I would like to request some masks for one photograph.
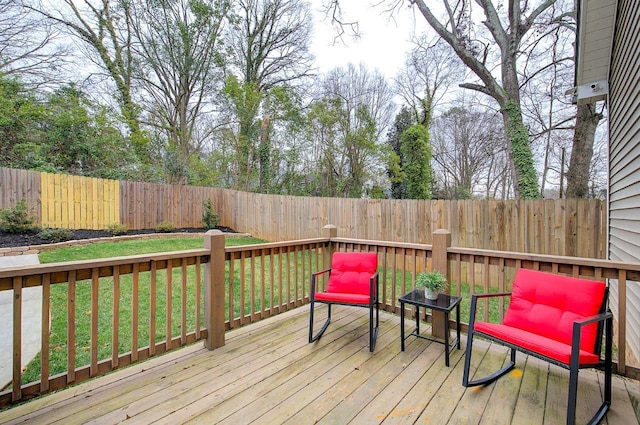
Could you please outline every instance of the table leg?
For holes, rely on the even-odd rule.
[[[458,305],[456,307],[456,317],[457,337],[457,348],[460,349],[460,332],[461,328],[460,321],[460,303],[458,303]]]
[[[449,313],[445,312],[444,316],[445,320],[444,332],[445,358],[445,364],[448,368],[449,366],[449,348],[450,350],[449,343]]]
[[[420,308],[419,306],[415,306],[415,313],[416,327],[416,331],[417,335],[420,335],[420,329],[419,325],[420,321]],[[425,310],[426,312],[426,309]]]
[[[405,331],[404,326],[405,310],[405,306],[403,302],[401,300],[401,308],[400,312],[401,320],[401,351],[405,351]]]

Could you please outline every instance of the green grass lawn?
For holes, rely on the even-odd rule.
[[[39,255],[40,261],[42,264],[49,263],[105,258],[163,252],[186,250],[203,248],[204,242],[203,237],[188,237],[184,238],[150,239],[129,240],[117,242],[103,242],[80,246],[68,247],[42,251]],[[226,246],[233,246],[262,243],[267,242],[261,239],[246,237],[226,237],[225,242]]]
[[[52,263],[185,250],[202,248],[204,244],[203,238],[144,239],[115,242],[103,242],[87,245],[46,250],[39,254],[41,264]],[[50,375],[54,375],[66,371],[67,360],[68,284],[51,285]],[[166,316],[167,288],[171,289],[171,335],[176,336],[181,335],[182,293],[182,269],[174,268],[171,275],[171,286],[167,285],[167,273],[163,269],[157,273],[155,304],[156,331],[155,342],[162,341],[166,338]],[[91,280],[76,281],[75,303],[76,355],[75,367],[87,365],[90,360]],[[112,277],[100,278],[98,298],[99,302],[99,320],[98,335],[99,359],[109,358],[111,354],[113,309],[114,281]],[[131,351],[133,312],[132,303],[134,295],[132,275],[121,275],[120,280],[118,350],[121,354]],[[151,306],[150,298],[151,276],[149,272],[139,274],[138,307],[138,349],[149,345],[149,322]],[[186,299],[187,328],[190,333],[195,329],[195,287],[187,284]],[[23,384],[40,380],[40,356],[36,356],[23,373]],[[261,239],[242,237],[227,237],[226,246],[246,245],[267,242]],[[195,278],[195,267],[189,267],[187,281],[192,283]],[[205,308],[201,302],[201,315]]]

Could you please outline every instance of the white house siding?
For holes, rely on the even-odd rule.
[[[630,261],[640,261],[640,48],[640,8],[637,0],[620,0],[618,6],[609,78],[609,124],[610,146],[609,171],[610,176],[609,189],[610,202],[609,207],[609,258],[613,260]],[[636,358],[640,358],[640,292],[635,285],[628,285],[626,305],[627,309],[627,341]],[[611,308],[617,316],[618,292],[614,283],[611,293]]]

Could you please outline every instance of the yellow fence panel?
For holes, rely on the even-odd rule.
[[[86,177],[57,174],[41,173],[41,213],[42,217],[41,226],[47,228],[92,229],[105,229],[108,225],[120,222],[120,186],[118,181]]]

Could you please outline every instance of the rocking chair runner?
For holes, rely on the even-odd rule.
[[[333,304],[357,306],[369,308],[369,331],[370,339],[369,343],[370,351],[373,352],[377,336],[379,320],[377,260],[377,254],[373,252],[335,252],[332,257],[331,268],[313,274],[311,280],[310,307],[309,343],[316,341],[321,337],[331,321],[331,308]],[[314,310],[315,303],[326,303],[328,307],[327,319],[318,333],[313,336]],[[329,272],[329,277],[326,291],[317,292],[317,277]],[[376,319],[374,328],[373,316],[374,306],[376,311]]]
[[[575,424],[579,368],[605,368],[603,402],[588,424],[597,424],[604,418],[611,404],[612,396],[612,315],[607,309],[608,290],[606,283],[523,269],[519,269],[515,277],[512,293],[472,295],[465,362],[462,383],[466,387],[491,383],[514,368],[517,350],[557,365],[570,371],[566,424]],[[476,335],[511,348],[510,360],[504,367],[486,377],[470,380],[470,363],[473,345],[473,339]],[[475,321],[477,299],[512,296],[502,324]],[[605,359],[601,358],[603,327],[605,332]]]

